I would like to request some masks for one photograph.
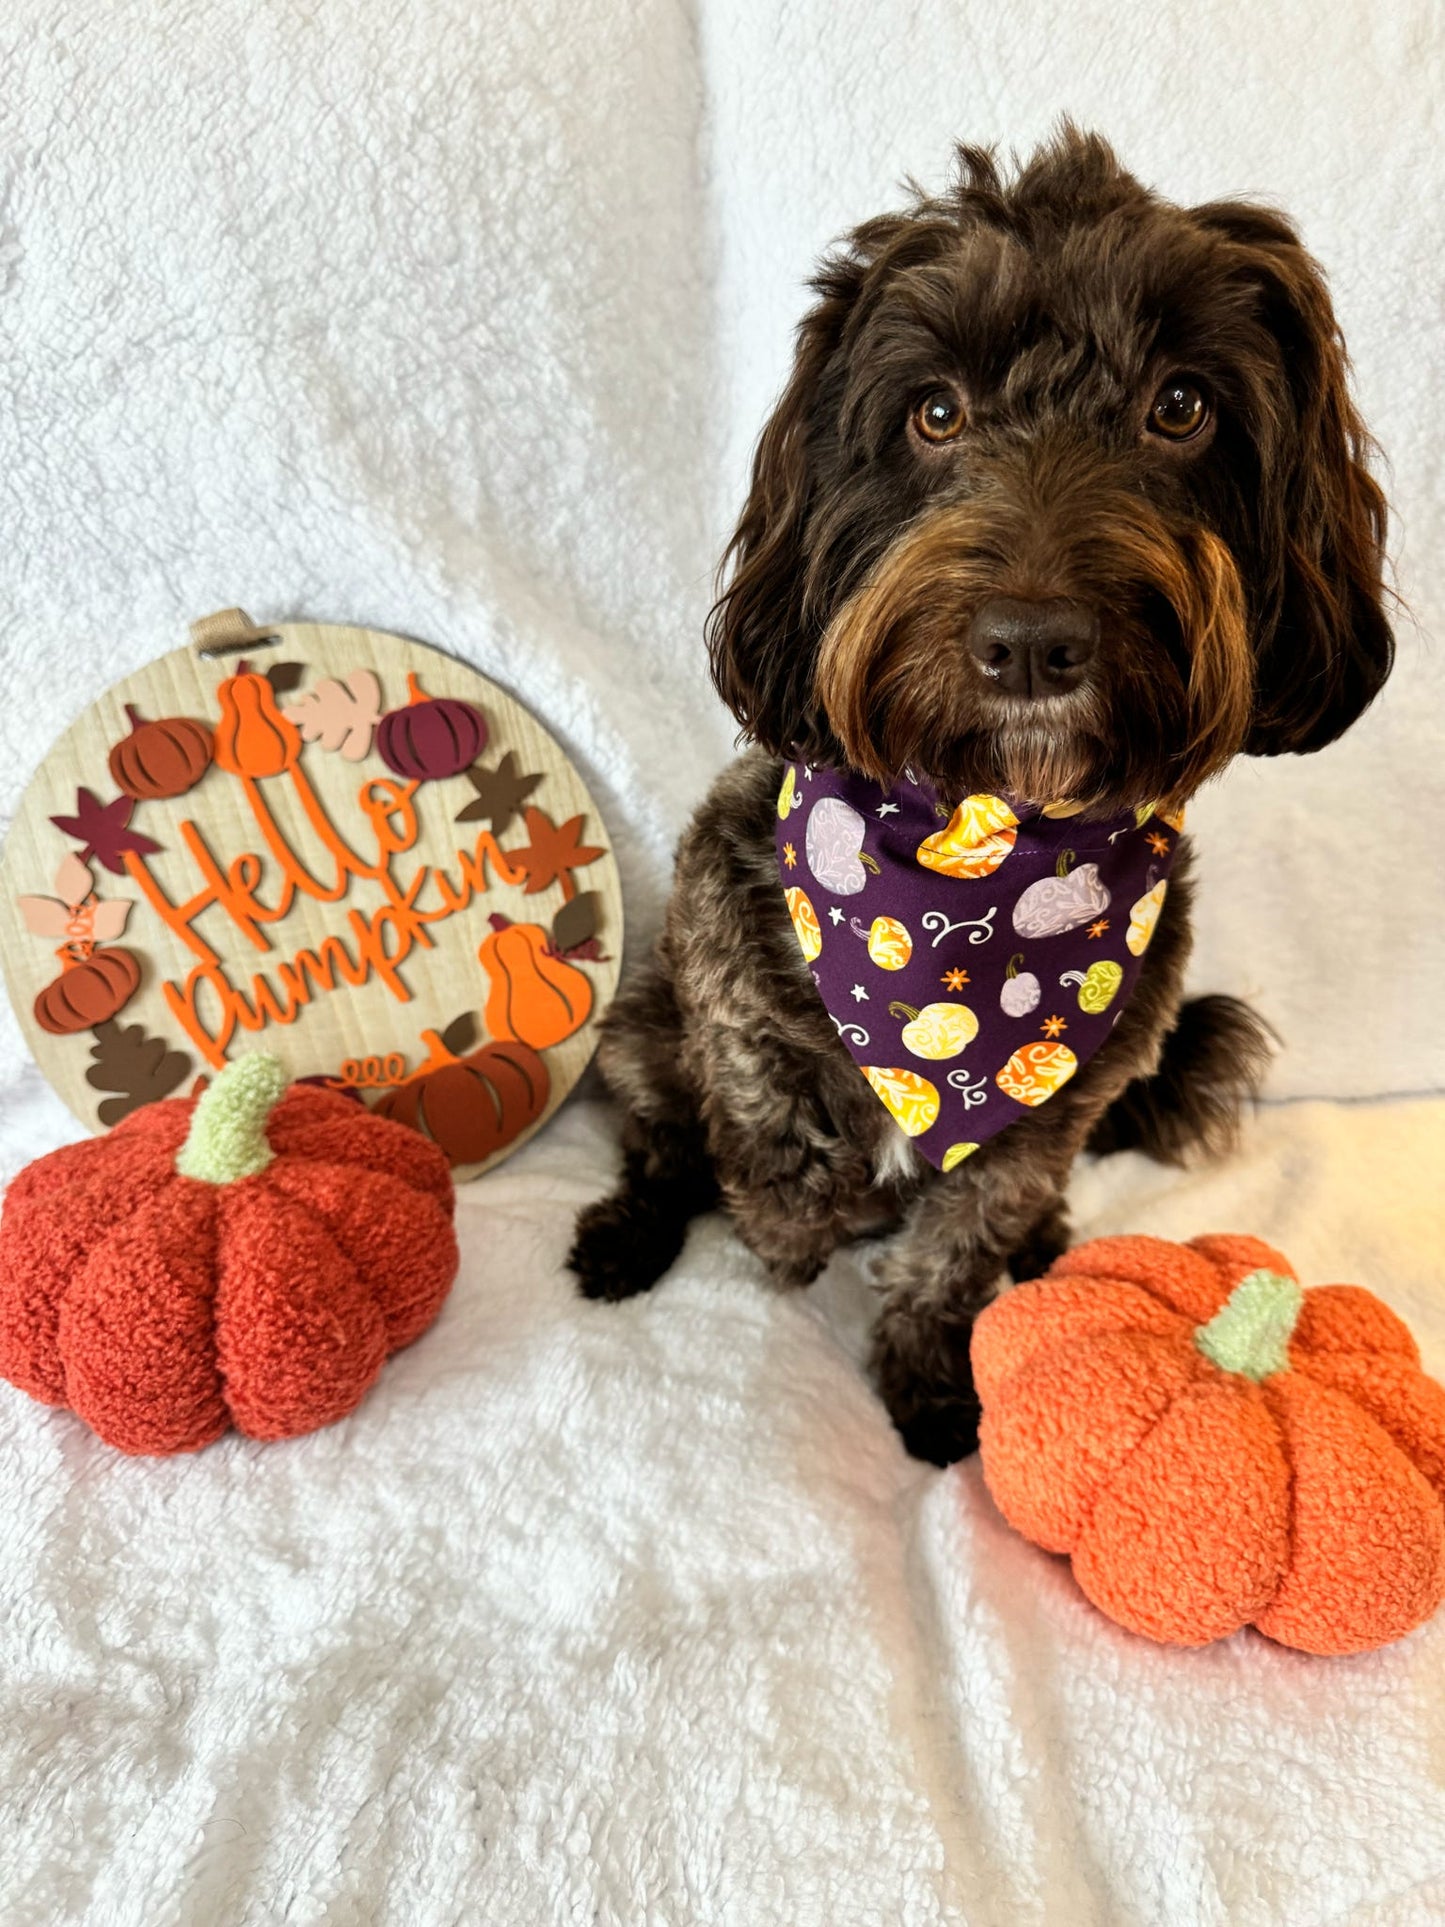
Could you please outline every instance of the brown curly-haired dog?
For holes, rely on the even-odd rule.
[[[1268,1058],[1263,1025],[1227,996],[1182,1002],[1192,895],[1182,854],[1138,986],[1108,1040],[1064,1088],[945,1175],[925,1163],[861,1077],[817,995],[789,923],[774,855],[775,803],[785,754],[890,780],[907,764],[951,801],[971,792],[1086,799],[1096,813],[1190,795],[1234,756],[1313,751],[1342,733],[1381,688],[1393,655],[1381,588],[1385,501],[1363,465],[1368,440],[1347,392],[1345,356],[1322,276],[1281,214],[1242,202],[1171,206],[1125,173],[1104,141],[1068,128],[1007,180],[989,152],[962,147],[954,190],[861,225],[821,266],[788,386],[765,430],[709,636],[714,680],[754,745],[721,777],[683,838],[663,938],[608,1013],[599,1062],[624,1108],[625,1178],[616,1194],[582,1213],[571,1263],[587,1296],[617,1299],[650,1287],[679,1253],[688,1218],[721,1200],[779,1285],[808,1284],[841,1241],[901,1224],[883,1260],[874,1363],[881,1392],[911,1451],[942,1464],[974,1449],[978,1411],[969,1370],[969,1327],[1003,1274],[1034,1276],[1067,1242],[1063,1193],[1078,1153],[1134,1146],[1172,1162],[1225,1143]]]

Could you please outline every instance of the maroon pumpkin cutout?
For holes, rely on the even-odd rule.
[[[471,704],[455,697],[430,698],[422,691],[415,673],[408,674],[409,704],[384,715],[377,729],[376,748],[386,766],[400,777],[419,782],[452,778],[469,768],[486,745],[488,728],[480,712]]]
[[[140,801],[178,797],[192,789],[209,768],[213,753],[213,734],[205,725],[188,717],[170,717],[155,721],[145,720],[133,705],[124,707],[131,726],[131,734],[113,747],[109,756],[109,770],[120,791]]]
[[[54,1035],[67,1035],[89,1030],[114,1018],[140,985],[140,965],[131,951],[118,947],[93,948],[86,943],[77,943],[58,952],[63,961],[62,974],[39,993],[32,1008],[39,1027]]]

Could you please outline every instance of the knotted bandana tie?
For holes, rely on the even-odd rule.
[[[933,1164],[946,1171],[1063,1086],[1107,1039],[1136,984],[1166,893],[1184,818],[1147,809],[1086,821],[1072,803],[1038,805],[991,795],[970,795],[949,814],[930,785],[906,775],[888,788],[852,773],[794,762],[786,768],[777,806],[777,855],[788,911],[821,999],[856,1063],[896,1122]]]

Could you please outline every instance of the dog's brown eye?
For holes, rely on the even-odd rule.
[[[1174,377],[1164,383],[1151,405],[1149,427],[1156,434],[1176,442],[1190,439],[1201,431],[1209,418],[1209,408],[1206,398],[1198,386],[1184,378]]]
[[[951,389],[938,388],[925,395],[915,407],[912,418],[914,427],[923,439],[934,444],[946,443],[956,438],[964,426],[965,414],[961,400]]]

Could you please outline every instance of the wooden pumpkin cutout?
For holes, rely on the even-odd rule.
[[[540,1117],[548,1096],[549,1081],[545,1063],[533,1048],[513,1039],[469,1049],[466,1040],[472,1028],[469,1016],[459,1019],[442,1034],[427,1033],[432,1052],[425,1069],[373,1106],[378,1114],[421,1130],[445,1153],[452,1167],[483,1163],[507,1146]]]
[[[487,742],[487,726],[479,710],[469,702],[446,698],[434,699],[425,695],[415,671],[408,675],[409,704],[382,717],[377,732],[377,746],[382,759],[396,774],[417,781],[438,780],[461,774],[472,764]]]
[[[202,779],[213,757],[213,733],[207,726],[188,717],[173,717],[147,722],[132,704],[125,706],[132,727],[130,736],[112,748],[107,765],[119,790],[137,800],[168,798],[187,793]]]
[[[140,965],[129,950],[103,946],[102,940],[123,934],[131,908],[130,902],[99,900],[86,862],[72,854],[63,859],[54,877],[55,896],[22,896],[18,903],[28,930],[34,935],[64,939],[55,953],[61,964],[61,975],[39,991],[32,1012],[42,1031],[66,1037],[110,1021],[132,996],[140,983]]]
[[[37,995],[34,1006],[35,1022],[52,1035],[65,1036],[89,1030],[112,1019],[128,1002],[140,984],[140,965],[130,951],[116,947],[97,948],[77,945],[72,952],[63,952],[62,974]]]
[[[624,933],[619,881],[605,825],[575,770],[535,717],[467,665],[401,637],[350,627],[288,623],[260,628],[233,611],[199,625],[196,647],[175,650],[101,695],[56,744],[25,792],[5,844],[0,891],[0,958],[26,1039],[47,1078],[90,1129],[105,1127],[188,1057],[184,1089],[258,1048],[279,1055],[293,1079],[315,1078],[376,1105],[443,1065],[432,1049],[458,1011],[484,1012],[495,988],[478,950],[496,934],[491,918],[535,932],[496,945],[517,1035],[479,1035],[474,1048],[506,1048],[484,1081],[493,1125],[460,1127],[451,1087],[475,1107],[476,1068],[397,1098],[470,1158],[454,1167],[458,1180],[474,1176],[542,1128],[583,1072],[617,981]],[[52,897],[42,943],[27,926],[22,897],[40,905],[68,852],[78,866],[70,891]],[[99,886],[96,922],[87,933],[68,929],[74,906]],[[107,1054],[96,1059],[97,1029],[110,1025]],[[213,754],[185,789],[209,737]],[[437,753],[436,724],[455,726]]]

